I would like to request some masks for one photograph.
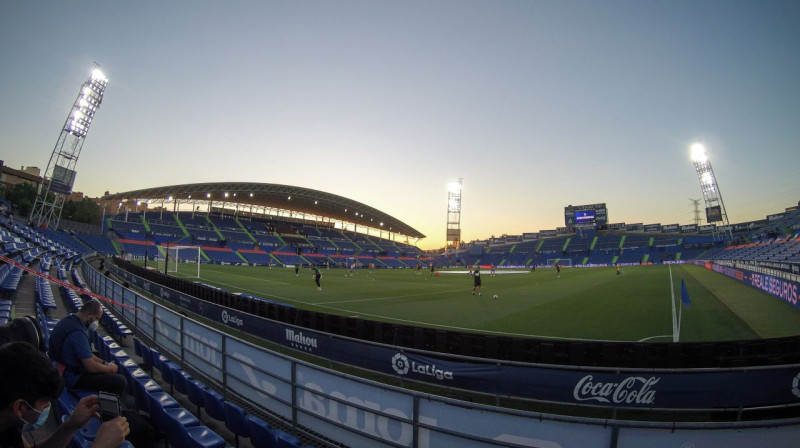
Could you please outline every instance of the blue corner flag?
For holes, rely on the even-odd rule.
[[[688,306],[692,303],[691,302],[688,291],[685,284],[685,282],[682,278],[681,289],[681,301],[687,306]]]

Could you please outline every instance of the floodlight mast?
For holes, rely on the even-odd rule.
[[[700,142],[696,142],[691,147],[691,158],[700,182],[701,189],[706,207],[706,217],[708,223],[721,222],[726,226],[730,226],[727,214],[721,194],[709,159],[704,146]]]
[[[30,218],[35,225],[58,229],[62,209],[64,203],[71,193],[76,174],[75,170],[85,138],[93,118],[102,101],[108,80],[100,69],[99,65],[95,63],[89,78],[82,84],[76,99],[61,130],[44,174]]]
[[[448,184],[448,204],[447,227],[447,245],[451,245],[455,248],[458,248],[461,240],[460,218],[461,206],[462,178],[455,180],[451,180]]]

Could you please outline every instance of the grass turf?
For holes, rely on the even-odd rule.
[[[510,273],[491,276],[483,270],[483,296],[471,295],[472,279],[464,272],[443,272],[434,277],[424,270],[418,275],[412,270],[358,270],[352,278],[342,269],[322,270],[322,291],[317,291],[310,269],[302,269],[297,277],[293,269],[241,266],[202,265],[200,281],[219,286],[231,292],[245,292],[302,308],[360,318],[460,331],[570,339],[667,342],[673,339],[673,289],[676,310],[682,306],[679,299],[681,279],[685,279],[692,303],[681,309],[681,341],[715,341],[789,336],[800,333],[800,311],[777,298],[702,267],[690,265],[624,266],[618,278],[613,268],[562,268],[560,277],[553,269],[539,269],[535,272]],[[195,265],[187,264],[180,267],[177,275],[185,276],[194,273]]]

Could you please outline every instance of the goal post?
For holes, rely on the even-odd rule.
[[[166,267],[168,272],[179,273],[179,266],[184,265],[194,265],[194,269],[187,272],[187,269],[180,269],[181,273],[185,276],[199,278],[200,276],[201,252],[200,246],[169,246],[164,248],[167,252],[167,260],[164,260],[170,264]]]
[[[548,258],[547,260],[547,264],[548,266],[552,266],[557,263],[561,266],[567,266],[571,267],[572,265],[572,259],[570,258]]]

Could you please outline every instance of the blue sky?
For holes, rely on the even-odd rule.
[[[611,222],[692,223],[690,199],[703,197],[689,155],[689,145],[699,139],[705,142],[731,222],[754,221],[800,201],[800,2],[794,1],[337,1],[191,2],[7,1],[0,3],[0,134],[0,158],[12,167],[45,166],[80,86],[97,60],[109,78],[109,87],[82,149],[75,189],[91,196],[170,184],[219,181],[243,181],[288,184],[326,191],[358,200],[404,221],[429,236],[418,244],[425,248],[441,247],[446,236],[448,180],[463,177],[462,228],[464,240],[562,227],[564,206],[606,202]]]

